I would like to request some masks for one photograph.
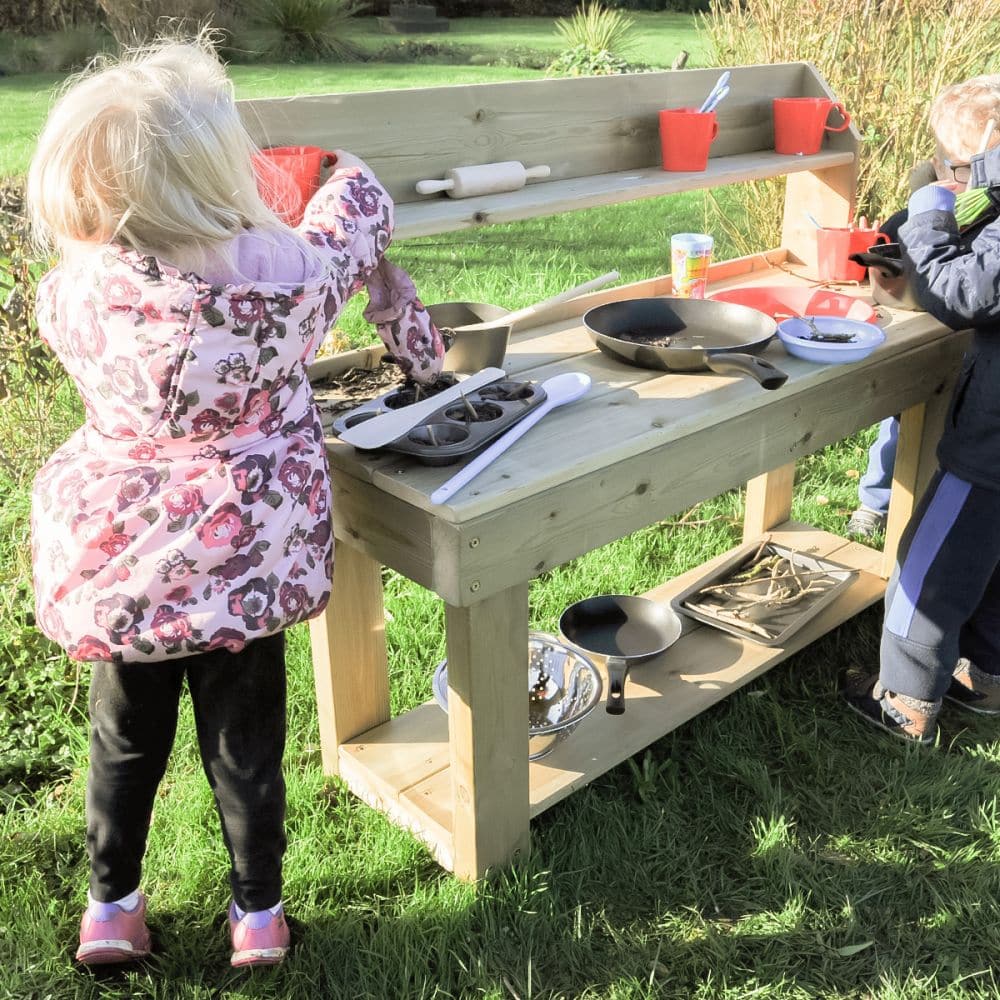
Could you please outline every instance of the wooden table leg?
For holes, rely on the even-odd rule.
[[[903,411],[900,417],[900,425],[883,552],[882,575],[887,580],[894,569],[901,535],[937,466],[936,449],[942,432],[951,394],[951,382],[947,386],[924,402]]]
[[[746,492],[743,537],[745,542],[756,538],[776,525],[784,522],[790,519],[794,479],[795,463],[791,462],[754,478],[747,483]]]
[[[360,551],[337,540],[335,544],[334,576],[332,597],[324,614],[310,621],[310,632],[318,708],[323,768],[325,774],[339,773],[338,745],[390,719],[388,673],[384,626],[383,590],[379,563]]]
[[[462,879],[479,879],[492,867],[506,864],[529,845],[528,727],[527,662],[528,584],[523,582],[470,607],[446,606],[449,697],[448,719],[451,757],[454,851],[454,873]]]

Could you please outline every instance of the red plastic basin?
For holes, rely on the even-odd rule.
[[[755,286],[743,288],[736,288],[718,292],[708,297],[718,301],[729,302],[747,306],[765,313],[780,322],[791,315],[826,316],[852,319],[872,323],[878,323],[878,317],[871,305],[855,297],[823,289],[791,286]]]

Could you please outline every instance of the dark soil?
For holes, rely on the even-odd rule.
[[[404,381],[399,370],[395,365],[384,363],[373,369],[352,368],[338,376],[325,376],[312,382],[313,391],[323,423],[326,428],[341,414],[392,391],[397,390],[385,403],[392,408],[396,408],[433,395],[453,385],[456,381],[453,374],[445,372],[430,386],[417,386],[413,381]]]

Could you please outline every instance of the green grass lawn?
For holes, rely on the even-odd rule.
[[[351,36],[361,50],[371,55],[388,49],[426,45],[441,48],[441,57],[425,54],[403,61],[332,64],[270,65],[232,65],[231,72],[239,98],[325,93],[514,80],[541,76],[540,71],[509,65],[484,65],[483,61],[508,62],[519,53],[540,53],[549,58],[557,54],[562,46],[552,18],[484,18],[452,19],[448,34],[396,36],[381,32],[374,17],[358,18]],[[5,111],[0,120],[0,177],[25,172],[36,137],[44,121],[54,88],[63,80],[62,74],[37,74],[0,76],[0,97]],[[689,67],[704,65],[707,50],[692,15],[667,13],[640,13],[635,15],[634,46],[629,56],[636,62],[668,68],[681,48],[691,53]],[[457,65],[455,52],[472,63]]]
[[[285,898],[295,926],[296,948],[284,968],[247,976],[230,971],[223,917],[228,898],[224,849],[197,754],[191,713],[184,708],[174,756],[156,805],[143,884],[150,896],[156,955],[139,970],[94,975],[74,968],[70,956],[86,888],[83,800],[86,763],[86,676],[40,639],[32,618],[26,526],[29,478],[0,474],[0,1000],[277,998],[559,1000],[743,1000],[993,998],[1000,996],[1000,816],[996,784],[1000,749],[994,724],[945,713],[941,748],[925,752],[870,733],[836,699],[837,676],[847,665],[878,662],[879,610],[863,614],[550,810],[533,823],[531,857],[493,882],[472,888],[442,871],[419,843],[321,774],[307,629],[292,629],[289,656],[288,835]],[[411,271],[425,301],[479,300],[517,308],[614,267],[629,281],[665,271],[669,233],[705,228],[704,199],[698,192],[476,231],[411,240],[393,248],[391,257]],[[565,605],[596,592],[642,592],[739,542],[743,497],[733,491],[545,574],[530,586],[531,627],[552,631]],[[430,698],[432,670],[444,655],[443,607],[434,594],[387,570],[386,603],[394,714]],[[240,96],[512,78],[530,72],[492,67],[379,65],[350,67],[234,67]],[[793,517],[839,532],[853,506],[869,433],[798,462]],[[13,170],[23,169],[54,78],[0,78],[2,150]],[[59,440],[83,417],[74,393],[65,392],[46,420],[11,426],[0,408],[0,437]],[[353,302],[339,324],[353,342],[372,339]],[[720,238],[719,257],[734,251]]]

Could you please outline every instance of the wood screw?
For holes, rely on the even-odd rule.
[[[480,589],[480,582],[477,580],[471,583],[470,587],[470,591],[474,593],[478,592]]]
[[[479,538],[472,538],[469,542],[469,547],[475,549],[473,548],[477,548],[480,542]]]

